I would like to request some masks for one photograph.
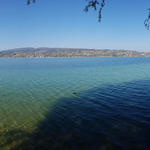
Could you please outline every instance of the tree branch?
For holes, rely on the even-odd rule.
[[[96,12],[97,8],[99,12],[98,15],[98,21],[101,22],[102,16],[102,11],[105,5],[105,1],[107,0],[84,0],[87,1],[87,5],[85,7],[84,11],[87,12],[88,12],[89,8],[93,8]],[[148,9],[149,13],[148,11],[148,17],[145,19],[144,24],[145,28],[148,30],[150,30],[150,9]],[[25,0],[27,1],[27,5],[31,5],[29,4],[34,3],[37,1],[35,0]]]
[[[148,10],[149,12],[148,13],[148,17],[145,19],[144,24],[146,29],[149,30],[150,28],[150,9]]]
[[[37,1],[35,0],[27,0],[27,5],[30,5],[31,2],[35,3]]]
[[[101,22],[102,16],[102,10],[105,5],[105,0],[100,0],[100,3],[99,0],[85,0],[89,2],[88,3],[85,8],[84,11],[87,12],[88,12],[89,8],[93,8],[96,12],[97,9],[99,9],[98,21]]]

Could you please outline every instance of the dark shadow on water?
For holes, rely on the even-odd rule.
[[[53,111],[46,115],[46,119],[39,123],[37,129],[31,134],[24,133],[23,131],[11,131],[12,133],[7,136],[18,133],[15,139],[15,136],[12,136],[13,140],[25,139],[11,149],[14,150],[148,150],[150,146],[149,142],[150,138],[150,80],[143,80],[141,81],[136,81],[122,84],[110,85],[84,92],[80,93],[73,94],[73,98],[64,98],[57,100]],[[8,144],[12,142],[9,137],[4,144]]]

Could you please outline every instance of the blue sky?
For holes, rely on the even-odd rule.
[[[86,0],[37,0],[37,3],[27,6],[25,0],[1,0],[0,5],[0,50],[23,47],[59,47],[82,48],[94,48],[101,49],[105,48],[112,49],[125,49],[145,51],[150,51],[150,31],[146,30],[143,24],[144,20],[147,16],[148,11],[147,11],[150,6],[150,0],[106,0],[106,5],[103,11],[103,15],[102,22],[98,23],[97,13],[91,9],[87,14],[83,10],[86,4]]]

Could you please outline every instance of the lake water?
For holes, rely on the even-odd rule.
[[[0,150],[85,150],[149,150],[150,132],[150,58],[40,58],[16,58],[0,59]]]

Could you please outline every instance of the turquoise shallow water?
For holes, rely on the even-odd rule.
[[[150,133],[150,58],[41,58],[43,59],[37,58],[32,59],[28,58],[9,58],[5,59],[0,59],[0,149],[14,149],[18,150],[23,149],[50,149],[66,149],[64,150],[78,149],[148,149],[149,146],[148,141],[150,137],[147,133]],[[86,145],[90,143],[90,147]]]

